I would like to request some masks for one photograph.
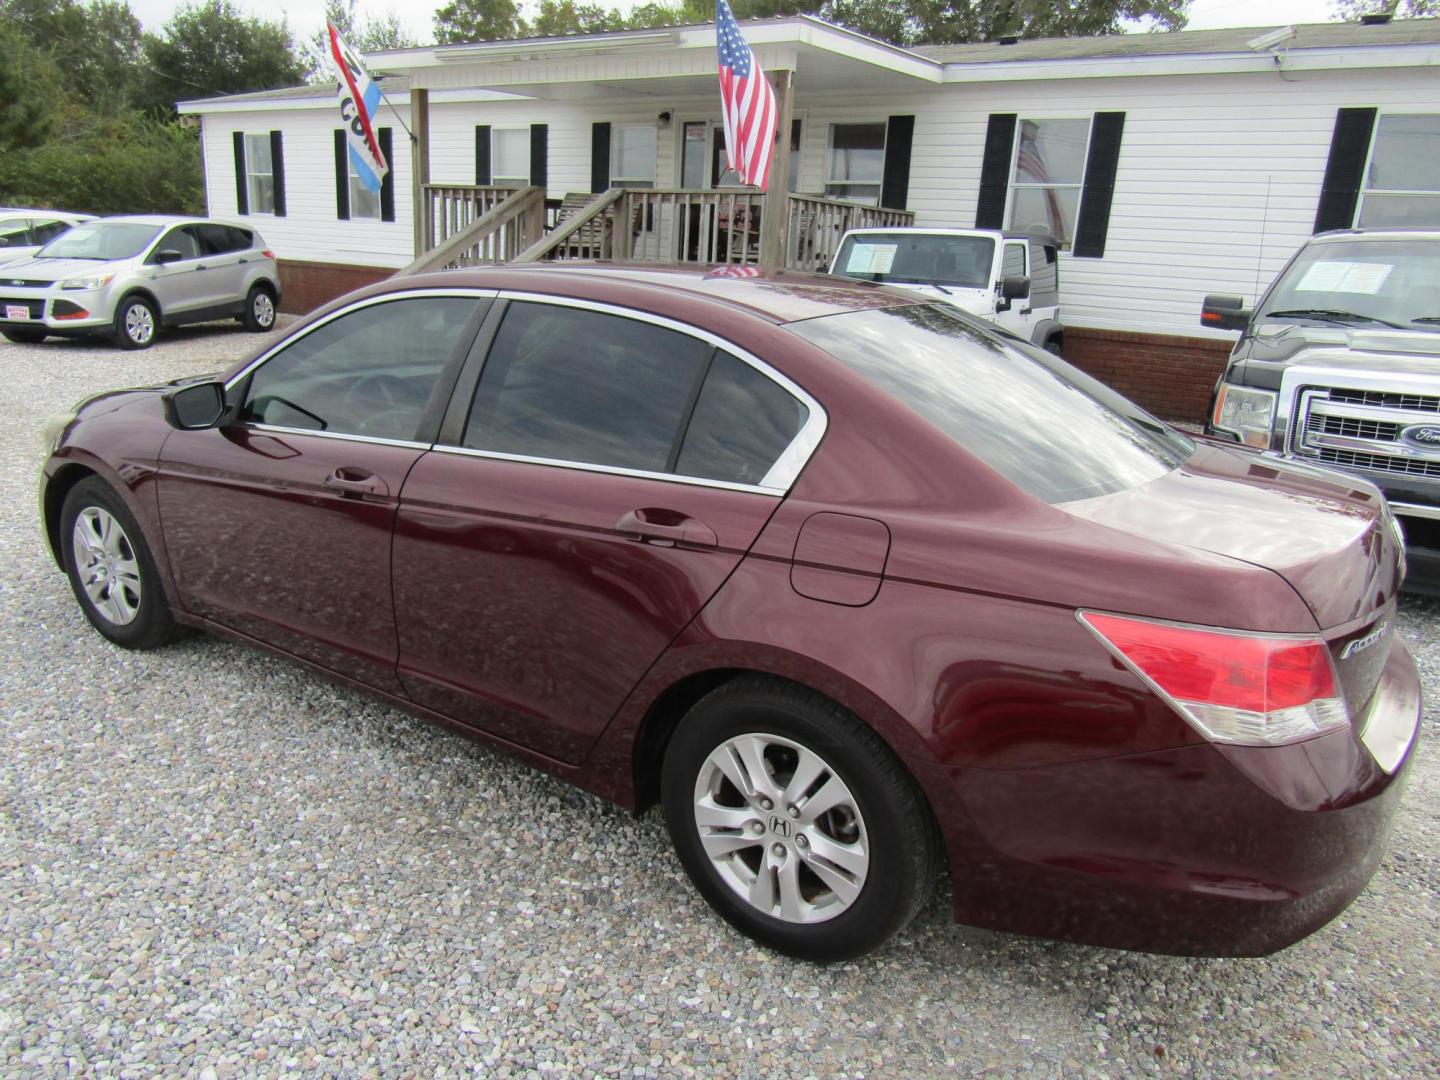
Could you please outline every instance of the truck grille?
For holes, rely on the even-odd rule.
[[[1416,395],[1338,387],[1304,387],[1298,393],[1291,447],[1298,455],[1341,468],[1427,478],[1440,478],[1440,443],[1428,443],[1405,437],[1405,430],[1415,426],[1432,427],[1440,433],[1440,396]]]

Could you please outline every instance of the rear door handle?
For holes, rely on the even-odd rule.
[[[324,485],[345,495],[366,495],[385,496],[389,494],[389,489],[383,480],[370,471],[356,467],[339,467],[324,479]]]
[[[704,523],[681,512],[663,508],[640,508],[624,514],[616,524],[616,529],[630,540],[662,546],[718,547],[718,539],[715,533]]]

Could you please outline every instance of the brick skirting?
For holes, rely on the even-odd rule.
[[[1064,358],[1161,418],[1203,422],[1215,382],[1224,371],[1232,341],[1069,327],[1064,334]]]
[[[392,269],[281,259],[278,263],[282,293],[281,310],[288,313],[305,314],[348,292],[390,277],[394,273]]]

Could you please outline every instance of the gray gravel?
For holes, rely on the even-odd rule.
[[[232,328],[196,328],[136,355],[93,344],[0,345],[0,486],[0,693],[0,1073],[7,1075],[540,1075],[805,1077],[960,1075],[1440,1076],[1440,949],[1436,946],[1440,783],[1432,752],[1419,760],[1388,856],[1368,891],[1335,923],[1279,956],[1250,962],[1170,959],[1048,943],[952,926],[936,902],[890,950],[826,970],[762,952],[711,915],[683,878],[655,811],[639,820],[510,760],[241,646],[202,638],[146,655],[116,650],[89,629],[42,547],[33,504],[42,419],[95,390],[212,370],[258,344]],[[1411,601],[1400,620],[1423,669],[1429,701],[1440,701],[1440,602]]]

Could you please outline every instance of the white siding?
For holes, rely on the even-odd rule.
[[[920,225],[972,227],[988,114],[1007,111],[1035,117],[1086,116],[1097,111],[1124,111],[1126,119],[1104,259],[1062,258],[1062,299],[1066,323],[1080,326],[1198,336],[1223,336],[1198,326],[1199,303],[1206,292],[1234,292],[1253,300],[1312,229],[1337,108],[1368,105],[1400,111],[1440,111],[1440,90],[1432,68],[1290,73],[1250,73],[932,86],[906,95],[806,95],[802,69],[796,111],[805,122],[800,190],[822,191],[829,124],[882,119],[895,113],[916,115],[909,198]],[[331,109],[210,114],[205,119],[206,167],[213,213],[234,214],[232,130],[285,130],[289,219],[254,219],[282,257],[398,267],[410,258],[409,143],[395,123],[397,223],[384,226],[335,221]],[[672,112],[671,124],[659,133],[658,184],[674,185],[678,178],[678,149],[683,121],[717,117],[717,97],[606,101],[529,101],[432,104],[432,178],[437,182],[474,182],[474,125],[549,124],[549,195],[589,190],[591,122],[654,122],[660,111]]]

